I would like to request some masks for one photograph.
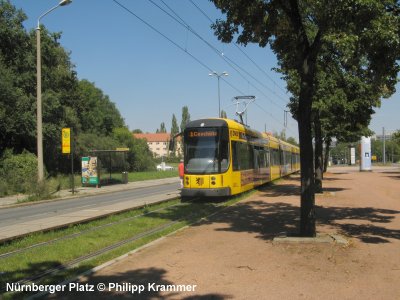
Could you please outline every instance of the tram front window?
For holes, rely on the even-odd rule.
[[[192,174],[196,174],[219,173],[224,172],[229,168],[228,136],[227,131],[223,128],[197,128],[186,130],[184,138],[185,146],[185,173]]]

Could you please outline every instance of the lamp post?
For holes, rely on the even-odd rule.
[[[221,73],[217,73],[216,71],[211,72],[213,73],[209,73],[209,76],[216,76],[218,80],[218,98],[219,110],[218,117],[221,117],[220,102],[220,77],[222,76],[226,76],[230,75],[226,72],[225,71]]]
[[[42,18],[60,6],[64,6],[70,4],[73,0],[61,0],[59,4],[39,16],[37,23],[36,33],[37,45],[37,148],[38,170],[38,182],[42,181],[44,177],[43,154],[43,144],[42,121],[42,101],[41,78],[41,42],[40,21]]]

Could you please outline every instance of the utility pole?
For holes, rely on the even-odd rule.
[[[36,61],[37,69],[37,151],[38,173],[38,182],[43,181],[44,177],[43,149],[43,140],[42,117],[42,93],[41,70],[41,33],[40,22],[42,18],[59,7],[64,6],[70,4],[73,0],[61,0],[59,4],[53,7],[41,15],[39,17],[37,21],[36,36],[37,57]]]
[[[386,141],[385,136],[385,129],[383,126],[383,164],[386,164],[386,156],[385,151],[386,153],[385,145],[386,147],[385,143],[385,139]]]
[[[230,75],[226,72],[225,71],[221,73],[217,73],[216,71],[211,72],[213,73],[209,73],[209,76],[216,76],[218,80],[218,118],[222,117],[221,116],[220,99],[220,77],[222,76],[226,76]]]

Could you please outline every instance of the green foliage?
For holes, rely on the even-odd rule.
[[[2,187],[3,191],[0,191],[0,195],[4,195],[16,193],[30,193],[34,192],[37,185],[37,160],[35,155],[31,153],[25,151],[21,154],[14,155],[10,151],[6,151],[0,163],[1,167],[0,172],[0,177],[2,182],[7,184]]]
[[[175,114],[174,113],[172,117],[171,134],[171,138],[175,136],[175,135],[179,133],[179,129],[176,117],[175,118]],[[175,141],[174,149],[176,149],[176,143]],[[176,155],[174,154],[176,153],[172,152],[172,156]]]
[[[392,134],[392,140],[397,144],[400,146],[400,130],[398,130]]]
[[[221,116],[219,117],[223,118],[227,118],[227,113],[223,110],[221,110]]]
[[[111,135],[114,128],[124,126],[124,122],[114,103],[111,102],[108,96],[104,95],[100,89],[96,88],[94,84],[86,80],[81,80],[78,85],[78,95],[81,100],[79,104],[78,115],[83,131],[104,135]]]
[[[149,149],[146,140],[134,138],[133,134],[125,127],[114,128],[113,135],[114,139],[118,141],[118,147],[125,147],[129,148],[127,159],[129,165],[128,169],[131,171],[136,171],[155,170],[155,165],[153,160],[151,151]]]
[[[158,129],[157,128],[156,133],[165,133],[167,132],[166,127],[164,122],[163,121],[160,125],[160,129]]]
[[[288,137],[286,140],[287,142],[293,145],[299,146],[298,145],[298,144],[297,140],[293,137]]]
[[[61,33],[51,33],[45,27],[41,26],[42,77],[43,131],[44,162],[49,173],[54,175],[60,172],[65,173],[70,171],[70,161],[67,156],[61,154],[61,129],[69,126],[72,130],[72,141],[76,167],[80,165],[80,156],[88,155],[88,150],[97,149],[115,149],[119,144],[118,137],[114,137],[114,129],[124,127],[125,123],[114,103],[98,88],[91,82],[87,80],[78,80],[69,53],[60,44]],[[28,32],[24,29],[23,23],[26,19],[25,14],[13,6],[10,1],[0,0],[0,151],[0,155],[10,149],[16,154],[21,153],[25,150],[36,154],[36,49],[36,29]],[[140,146],[132,147],[142,152],[131,156],[141,157],[140,170],[150,161],[148,151],[139,141]],[[136,164],[136,160],[131,160],[132,170]]]
[[[393,162],[395,163],[400,162],[400,141],[392,136],[392,139],[388,140],[385,141],[385,152],[386,162]],[[377,162],[383,162],[383,141],[381,140],[371,140],[371,151],[373,156],[374,154],[377,158]]]
[[[320,112],[323,106],[314,105],[316,101],[330,104],[333,100],[343,102],[344,115],[334,115],[331,119],[333,124],[337,126],[336,118],[344,116],[348,124],[352,116],[359,114],[353,126],[343,129],[347,132],[354,128],[361,131],[369,121],[370,116],[373,111],[372,107],[379,106],[380,97],[386,97],[394,93],[399,70],[400,48],[400,5],[398,1],[392,0],[385,1],[369,0],[350,1],[346,0],[334,1],[327,0],[317,1],[304,0],[300,1],[251,1],[211,0],[224,14],[225,20],[217,20],[213,27],[218,38],[224,42],[230,42],[235,38],[239,44],[257,43],[262,48],[268,44],[277,56],[280,71],[288,82],[288,89],[293,95],[291,109],[293,115],[298,120],[301,156],[302,205],[301,210],[301,234],[315,235],[314,193],[313,185],[314,181],[312,137],[312,115],[318,124],[315,128],[319,135],[318,140],[323,140],[320,133]],[[329,112],[334,106],[328,105],[324,111]],[[342,86],[342,90],[336,91],[336,87]],[[328,81],[324,82],[325,74]]]
[[[186,126],[186,124],[190,122],[190,116],[189,111],[187,106],[184,106],[182,109],[182,118],[181,122],[180,131],[183,132]]]
[[[286,137],[286,133],[285,130],[284,130],[279,133],[275,131],[274,131],[272,135],[277,138],[283,141],[285,141],[293,145],[298,145],[298,143],[294,137]]]

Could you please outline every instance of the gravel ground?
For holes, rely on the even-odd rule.
[[[132,298],[132,289],[143,287],[144,292],[135,291],[133,299],[400,299],[400,168],[382,168],[369,172],[358,172],[356,168],[330,168],[324,179],[324,193],[316,196],[318,226],[318,234],[340,234],[348,239],[349,245],[345,246],[333,243],[274,243],[273,238],[284,232],[297,232],[299,219],[299,175],[294,175],[273,185],[269,185],[246,200],[212,217],[208,220],[163,239],[110,265],[83,279],[80,284],[93,284],[95,290],[98,283],[119,283],[124,291],[112,291],[57,294],[55,298],[74,299],[84,296],[88,299],[119,299]],[[187,291],[162,291],[171,288]]]

